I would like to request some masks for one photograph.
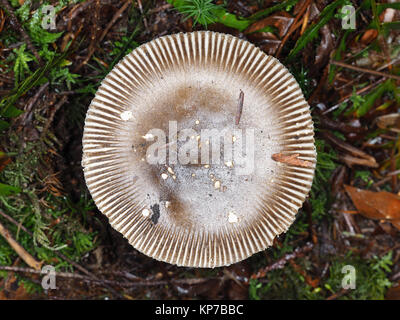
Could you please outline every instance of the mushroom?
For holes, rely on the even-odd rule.
[[[155,259],[182,266],[201,267],[215,267],[233,264],[271,246],[275,237],[287,231],[310,190],[314,174],[316,159],[313,125],[309,107],[295,79],[278,60],[265,54],[249,42],[225,34],[204,31],[164,36],[142,45],[126,56],[104,79],[88,109],[84,130],[82,163],[87,186],[99,210],[108,217],[110,224],[125,237],[134,248]],[[293,162],[275,161],[285,157]]]

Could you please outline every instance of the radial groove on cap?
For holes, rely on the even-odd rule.
[[[153,258],[182,266],[213,267],[235,263],[269,247],[277,235],[287,231],[310,190],[314,174],[316,159],[313,128],[309,107],[295,79],[279,61],[265,54],[250,43],[231,36],[212,32],[193,32],[162,37],[140,46],[122,60],[103,81],[87,112],[83,140],[83,166],[87,186],[99,210],[108,217],[113,228],[122,233],[134,248]],[[239,127],[244,131],[252,127],[256,131],[254,172],[245,176],[235,175],[222,164],[207,169],[176,164],[172,169],[174,179],[162,165],[152,165],[146,162],[145,143],[143,139],[149,129],[158,128],[165,130],[168,136],[168,121],[174,120],[187,125],[196,122],[199,129],[213,128],[228,124],[233,127],[240,91],[244,91],[244,104]],[[293,155],[310,164],[306,167],[272,161],[271,155],[278,153],[288,156]],[[221,180],[228,191],[215,190],[210,174]],[[167,174],[167,179],[161,178],[161,173]]]

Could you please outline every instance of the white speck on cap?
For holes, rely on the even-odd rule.
[[[219,189],[221,185],[221,183],[218,179],[216,182],[215,180],[214,187],[215,189]]]
[[[195,123],[198,124],[201,122],[198,120],[196,120]]]
[[[148,141],[149,140],[153,140],[154,139],[154,135],[152,134],[147,133],[145,136],[143,136],[141,137]]]
[[[169,168],[167,169],[170,174],[171,172],[172,176],[174,173],[173,169],[171,167],[167,167]]]
[[[233,168],[233,162],[232,161],[229,161],[225,162],[225,164],[226,166],[231,168],[232,166]]]
[[[148,217],[150,215],[150,211],[146,208],[142,210],[142,214],[144,217]]]
[[[168,174],[164,173],[161,174],[162,179],[166,180],[168,178]]]
[[[238,218],[237,215],[232,212],[229,212],[228,215],[228,222],[231,223],[236,223],[238,222]]]
[[[125,111],[121,113],[120,116],[122,120],[127,121],[133,118],[133,114],[132,111]]]

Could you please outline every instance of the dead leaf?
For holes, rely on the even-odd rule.
[[[394,194],[385,191],[377,192],[359,189],[348,185],[344,185],[345,189],[348,194],[352,200],[359,213],[368,218],[373,219],[379,219],[388,220],[396,227],[400,229],[400,197]]]
[[[299,159],[297,158],[301,155],[297,154],[287,155],[283,155],[282,153],[278,153],[276,154],[272,154],[271,158],[275,161],[291,165],[303,167],[310,167],[312,166],[312,162]]]
[[[387,291],[385,299],[388,300],[400,300],[400,283],[399,281],[397,287],[392,287]]]
[[[268,26],[271,26],[277,28],[279,33],[279,37],[282,38],[285,36],[288,31],[294,20],[290,15],[285,12],[282,12],[278,14],[280,15],[275,15],[269,16],[250,25],[245,31],[246,34],[249,34],[255,32],[264,28]]]
[[[395,220],[391,221],[392,225],[395,227],[399,230],[400,230],[400,218],[399,220]]]
[[[277,36],[270,32],[256,32],[251,34],[247,35],[247,39],[252,42],[254,43],[262,50],[266,53],[270,55],[275,55],[276,52],[279,47],[281,40],[279,40]]]
[[[29,295],[24,286],[17,278],[13,272],[9,272],[4,284],[3,290],[0,291],[0,300],[26,300],[30,298]]]
[[[374,29],[368,29],[363,35],[360,40],[361,43],[367,45],[373,41],[374,40],[375,40],[378,35],[378,31]]]
[[[328,25],[324,25],[320,30],[321,38],[321,42],[317,49],[315,60],[315,64],[319,65],[327,62],[334,47],[334,43],[332,33]]]
[[[376,123],[379,128],[384,129],[388,129],[395,132],[400,132],[400,114],[398,113],[392,113],[386,115],[380,116],[376,118]]]
[[[323,131],[322,134],[325,139],[334,147],[343,151],[347,154],[339,154],[339,160],[341,160],[345,163],[350,167],[353,165],[362,165],[375,168],[379,166],[374,157],[369,155],[363,151],[344,141],[340,139],[331,133],[327,131]]]

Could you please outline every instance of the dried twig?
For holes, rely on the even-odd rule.
[[[374,157],[371,156],[361,150],[338,138],[328,131],[324,131],[320,133],[331,145],[351,154],[343,154],[339,156],[341,160],[350,166],[353,164],[357,164],[376,168],[379,166]]]
[[[40,270],[41,268],[42,263],[39,262],[31,255],[15,240],[14,239],[9,231],[0,223],[0,233],[10,245],[14,250],[28,265],[36,270]]]
[[[236,115],[235,120],[235,124],[237,125],[239,124],[242,113],[244,100],[244,94],[242,90],[240,90],[240,92],[238,102],[238,106]]]
[[[137,0],[137,3],[141,14],[143,18],[143,23],[146,29],[148,29],[148,25],[147,20],[144,14],[143,9],[142,2],[141,0]]]
[[[129,0],[127,1],[125,1],[125,2],[121,7],[114,15],[113,17],[104,30],[99,39],[99,44],[103,40],[111,28],[115,23],[122,15],[122,14],[128,7],[132,2]]]
[[[117,297],[122,298],[124,297],[107,284],[101,279],[100,279],[84,268],[61,253],[57,251],[54,251],[54,255],[55,254],[59,257],[73,266],[80,271],[85,274],[94,282],[103,283],[105,288],[106,288]],[[13,224],[17,226],[25,232],[33,238],[33,234],[22,225],[6,214],[0,210],[0,214]]]
[[[153,9],[150,9],[148,12],[148,14],[152,14],[157,13],[161,11],[162,11],[173,8],[172,4],[166,3],[168,4],[162,5]]]
[[[203,283],[210,280],[219,280],[223,278],[196,278],[182,279],[160,280],[154,280],[132,281],[124,281],[124,282],[112,280],[94,278],[86,276],[81,275],[76,273],[60,272],[56,272],[55,275],[56,277],[81,280],[93,283],[96,283],[104,285],[114,285],[125,288],[137,287],[156,286],[160,286],[167,285],[172,283],[179,284],[194,285],[198,284]],[[41,274],[41,271],[29,268],[16,267],[10,266],[0,266],[0,270],[15,272],[35,274]]]
[[[310,242],[308,242],[305,246],[295,249],[294,252],[285,255],[285,256],[274,263],[273,264],[261,269],[255,274],[250,277],[253,279],[257,279],[265,277],[267,273],[273,270],[282,269],[289,261],[299,257],[301,257],[308,252],[311,251],[314,245]]]
[[[279,57],[282,50],[285,44],[289,38],[292,33],[299,27],[303,25],[303,21],[299,21],[300,19],[305,20],[306,16],[304,14],[305,12],[308,8],[311,2],[311,0],[306,0],[300,10],[292,24],[288,31],[282,40],[278,48],[276,55],[277,59]],[[308,21],[308,17],[307,17],[307,21]]]
[[[359,67],[348,64],[343,62],[337,61],[331,61],[330,64],[336,65],[342,67],[356,71],[364,73],[367,73],[372,74],[377,76],[381,76],[387,78],[391,78],[396,80],[400,80],[400,76],[383,72],[373,70]]]
[[[333,294],[326,299],[327,300],[334,300],[342,296],[348,292],[348,289],[342,289],[338,292]]]
[[[41,133],[41,138],[42,140],[45,136],[53,120],[56,113],[61,107],[63,105],[67,102],[67,96],[63,96],[59,101],[54,107],[51,111],[50,116],[46,124]]]
[[[355,95],[359,95],[363,93],[366,93],[371,90],[375,88],[381,83],[385,81],[385,78],[382,78],[376,81],[375,81],[367,86],[356,91]],[[324,111],[322,114],[324,114],[324,115],[333,111],[337,109],[341,104],[349,101],[350,99],[354,94],[355,93],[350,93],[339,101],[337,104]]]
[[[31,111],[38,100],[49,85],[49,82],[44,83],[46,84],[41,85],[35,94],[29,101],[26,105],[24,109],[25,111],[23,115],[21,117],[21,123],[24,125],[26,125],[31,115]]]
[[[10,16],[10,17],[18,31],[22,37],[28,48],[34,55],[37,60],[38,64],[42,66],[43,64],[42,59],[33,45],[29,36],[23,28],[15,14],[13,9],[7,0],[1,0],[1,4],[5,9]]]
[[[304,160],[299,159],[297,158],[301,155],[299,154],[283,155],[282,153],[278,153],[276,154],[272,154],[271,158],[275,161],[291,165],[303,167],[310,167],[312,166],[312,162]]]

